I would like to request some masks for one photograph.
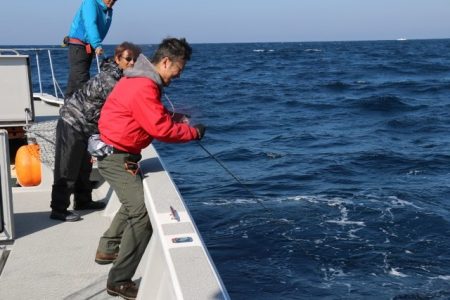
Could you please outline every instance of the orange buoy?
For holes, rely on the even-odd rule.
[[[17,180],[20,185],[24,187],[35,186],[41,184],[41,168],[40,153],[40,149],[38,144],[29,144],[20,147],[16,153],[15,161],[15,165]]]

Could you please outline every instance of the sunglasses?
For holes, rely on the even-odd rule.
[[[137,58],[135,58],[128,56],[126,57],[122,56],[121,58],[125,59],[127,62],[131,62],[133,59],[133,62],[136,62]]]

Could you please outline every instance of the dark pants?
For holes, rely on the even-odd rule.
[[[79,45],[69,44],[68,49],[69,75],[65,96],[66,100],[86,82],[90,79],[90,69],[93,57],[95,53],[87,54],[85,46]]]
[[[145,204],[142,180],[140,173],[134,175],[126,171],[124,165],[125,161],[130,161],[137,162],[141,157],[124,153],[122,154],[112,154],[103,158],[98,160],[98,168],[100,173],[111,186],[117,195],[122,205],[112,221],[110,226],[100,239],[98,251],[105,253],[114,253],[118,251],[118,256],[113,265],[109,273],[108,280],[108,284],[114,284],[131,281],[142,257],[152,234],[152,228]]]
[[[74,202],[78,204],[82,204],[92,200],[91,191],[92,193],[92,182],[89,180],[92,169],[91,157],[87,149],[87,138],[82,134],[73,129],[72,127],[61,119],[59,119],[57,124],[56,133],[56,146],[55,157],[54,180],[51,197],[51,208],[61,212],[66,211],[70,204],[70,196],[74,192]]]

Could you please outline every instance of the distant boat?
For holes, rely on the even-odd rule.
[[[408,39],[404,38],[397,38],[397,41],[405,41]]]

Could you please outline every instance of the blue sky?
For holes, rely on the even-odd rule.
[[[118,0],[115,9],[113,23],[104,43],[109,44],[116,44],[126,40],[140,44],[157,43],[166,36],[185,37],[190,43],[247,42],[374,40],[405,38],[411,39],[450,38],[450,0],[224,0],[170,0],[166,1],[138,0]],[[58,44],[67,33],[73,16],[82,0],[44,0],[27,2],[26,1],[2,1],[0,13],[0,45],[31,45]]]

